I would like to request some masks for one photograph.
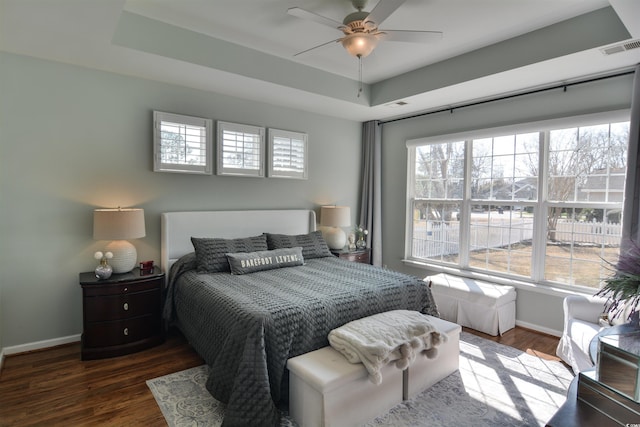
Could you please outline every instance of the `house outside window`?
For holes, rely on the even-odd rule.
[[[606,262],[615,262],[619,253],[629,125],[627,111],[602,114],[408,141],[408,184],[406,260],[415,263],[484,273],[527,281],[570,287],[598,288],[602,278],[611,274]]]

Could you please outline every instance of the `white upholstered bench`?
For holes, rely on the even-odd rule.
[[[362,363],[353,364],[348,362],[344,356],[330,346],[289,359],[287,365],[290,372],[289,409],[290,416],[302,427],[319,426],[357,426],[386,412],[404,399],[410,398],[431,386],[457,370],[459,366],[459,336],[461,329],[459,325],[444,320],[429,316],[436,328],[447,334],[448,340],[438,347],[438,356],[432,360],[419,355],[405,372],[397,368],[391,363],[382,369],[382,384],[376,385],[369,380],[368,372]]]
[[[516,300],[516,292],[514,287],[502,285],[442,273],[426,277],[425,282],[430,283],[432,293],[441,316],[443,319],[495,336],[500,335],[515,326],[516,312],[515,304]]]

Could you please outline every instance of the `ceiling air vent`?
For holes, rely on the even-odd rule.
[[[617,53],[622,52],[633,49],[640,48],[640,40],[632,40],[634,41],[627,42],[612,46],[607,47],[601,49],[602,53],[606,55],[611,55]]]

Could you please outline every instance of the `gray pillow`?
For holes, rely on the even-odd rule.
[[[251,252],[268,250],[267,242],[264,235],[234,239],[210,238],[202,238],[190,237],[195,250],[197,268],[198,272],[205,272],[209,273],[230,271],[230,269],[226,254],[236,252]]]
[[[288,248],[247,253],[228,253],[227,258],[232,274],[238,275],[279,268],[303,265],[304,261],[301,247]]]
[[[302,247],[302,254],[304,259],[308,259],[326,257],[332,257],[333,255],[327,245],[320,231],[315,231],[307,234],[295,235],[271,234],[265,232],[269,249],[276,249],[298,247]]]

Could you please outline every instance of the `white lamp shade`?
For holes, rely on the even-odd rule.
[[[130,272],[135,266],[137,261],[137,252],[135,246],[126,240],[131,239],[141,238],[146,235],[143,209],[119,209],[98,209],[94,210],[94,228],[93,237],[97,240],[111,240],[104,250],[112,252],[113,256],[109,261],[115,274]]]
[[[321,226],[340,227],[345,227],[351,225],[350,220],[351,217],[350,212],[350,207],[344,206],[321,206]]]
[[[146,233],[145,228],[144,213],[144,209],[98,209],[94,210],[94,226],[93,237],[97,240],[123,240],[140,238],[145,237]]]

